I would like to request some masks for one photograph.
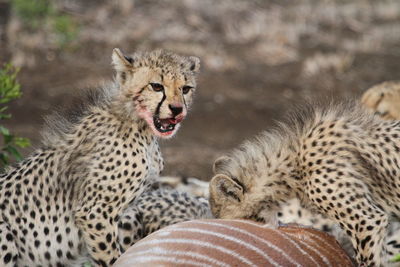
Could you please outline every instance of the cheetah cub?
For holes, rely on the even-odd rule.
[[[400,118],[400,81],[387,81],[382,83],[375,85],[367,90],[363,95],[361,100],[365,107],[375,112],[376,114],[384,119],[389,119],[391,120]]]
[[[215,174],[210,183],[210,204],[213,214],[220,218],[259,218],[270,221],[274,216],[275,210],[282,204],[293,198],[299,199],[304,206],[317,211],[337,222],[344,230],[350,238],[356,254],[356,259],[360,266],[381,266],[386,262],[384,258],[386,230],[390,219],[400,217],[400,165],[400,121],[384,121],[370,114],[356,103],[352,102],[347,104],[331,105],[322,108],[309,106],[301,112],[294,112],[287,123],[281,123],[275,130],[264,133],[253,141],[245,143],[229,155],[216,160],[214,168]]]
[[[157,137],[168,138],[174,135],[188,111],[196,85],[195,77],[199,69],[199,60],[194,57],[185,57],[162,51],[156,51],[148,53],[137,53],[130,56],[123,55],[119,49],[113,49],[112,62],[116,72],[116,81],[106,88],[97,89],[91,97],[93,103],[87,103],[80,115],[66,117],[56,116],[49,125],[50,132],[45,133],[44,146],[29,157],[2,175],[0,179],[0,222],[1,266],[66,266],[77,265],[88,260],[97,266],[111,266],[120,255],[120,246],[117,239],[119,214],[144,191],[151,181],[150,177],[158,176],[163,167],[163,161],[159,149]]]

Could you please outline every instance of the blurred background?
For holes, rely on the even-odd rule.
[[[268,0],[160,0],[0,0],[0,64],[10,62],[19,68],[18,81],[21,85],[22,97],[12,102],[8,111],[12,114],[12,118],[0,122],[17,135],[30,138],[32,146],[23,150],[23,154],[27,154],[40,144],[40,130],[43,125],[45,116],[51,113],[53,109],[68,106],[81,89],[98,85],[112,79],[111,56],[112,48],[119,47],[125,52],[161,48],[188,55],[196,55],[202,59],[202,70],[198,80],[198,88],[193,109],[174,139],[161,142],[166,167],[163,174],[195,177],[207,180],[211,177],[211,166],[215,159],[244,140],[269,127],[283,116],[288,109],[310,97],[326,97],[345,98],[358,97],[371,86],[382,81],[399,79],[400,69],[400,0]]]

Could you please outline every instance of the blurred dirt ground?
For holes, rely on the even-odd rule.
[[[198,83],[198,90],[192,112],[174,139],[161,142],[166,165],[164,174],[200,177],[206,180],[210,178],[212,163],[217,157],[262,130],[272,126],[274,121],[279,119],[294,105],[301,104],[305,99],[323,97],[344,98],[359,97],[364,90],[378,82],[399,79],[400,69],[400,0],[358,0],[348,1],[342,0],[250,1],[228,0],[187,0],[139,1],[129,0],[107,1],[61,0],[53,1],[57,9],[69,15],[80,25],[79,32],[70,47],[61,49],[54,40],[54,36],[46,24],[33,31],[27,29],[11,7],[10,1],[0,0],[0,63],[11,61],[21,67],[19,79],[24,94],[21,99],[13,103],[11,110],[13,117],[6,125],[20,135],[31,138],[35,147],[40,145],[40,129],[44,122],[43,117],[51,113],[53,109],[68,105],[82,88],[95,86],[112,78],[111,53],[113,47],[119,47],[126,52],[162,48],[185,54],[199,56],[202,61],[202,70]]]

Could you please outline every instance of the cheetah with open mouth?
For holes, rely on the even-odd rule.
[[[175,134],[191,105],[196,85],[195,78],[199,70],[199,58],[180,56],[169,52],[157,51],[126,56],[118,49],[113,49],[112,62],[116,72],[116,81],[106,87],[94,90],[83,109],[73,110],[70,116],[55,115],[49,122],[49,130],[44,133],[43,146],[32,155],[15,166],[8,169],[0,178],[0,266],[73,266],[89,261],[96,266],[111,266],[119,256],[121,251],[117,236],[120,213],[145,190],[151,182],[151,177],[158,176],[163,167],[163,161],[158,144],[158,138],[169,138]]]

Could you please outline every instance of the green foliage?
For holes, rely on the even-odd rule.
[[[78,24],[68,15],[61,15],[57,16],[54,16],[53,21],[53,28],[55,33],[57,34],[59,46],[62,48],[64,48],[74,40],[77,38],[78,32]]]
[[[33,29],[37,29],[40,25],[52,11],[52,7],[50,4],[50,0],[12,0],[12,5],[13,9],[16,13],[23,21],[27,25],[28,25]]]
[[[67,48],[71,42],[76,39],[79,31],[78,23],[74,20],[72,16],[56,9],[52,0],[11,0],[12,7],[16,15],[21,18],[22,21],[27,28],[31,30],[37,30],[42,29],[44,25],[49,25],[50,29],[57,39],[56,41],[59,48]]]
[[[11,64],[5,64],[0,70],[0,120],[8,119],[11,118],[11,114],[7,113],[8,106],[6,104],[15,99],[21,96],[20,86],[16,79],[18,69],[14,68]],[[30,145],[29,139],[14,136],[7,128],[0,124],[0,135],[2,138],[2,145],[0,152],[0,169],[2,169],[7,165],[13,160],[21,160],[22,158],[17,148],[24,148]]]
[[[400,254],[395,255],[393,258],[390,259],[391,262],[399,262],[400,260]]]
[[[3,69],[0,69],[0,104],[3,104],[9,102],[14,99],[21,97],[20,86],[16,80],[16,75],[17,77],[18,70],[13,68],[10,64],[5,64]],[[2,111],[1,113],[7,109],[7,107],[4,107]],[[1,115],[5,115],[7,114],[3,114]]]

